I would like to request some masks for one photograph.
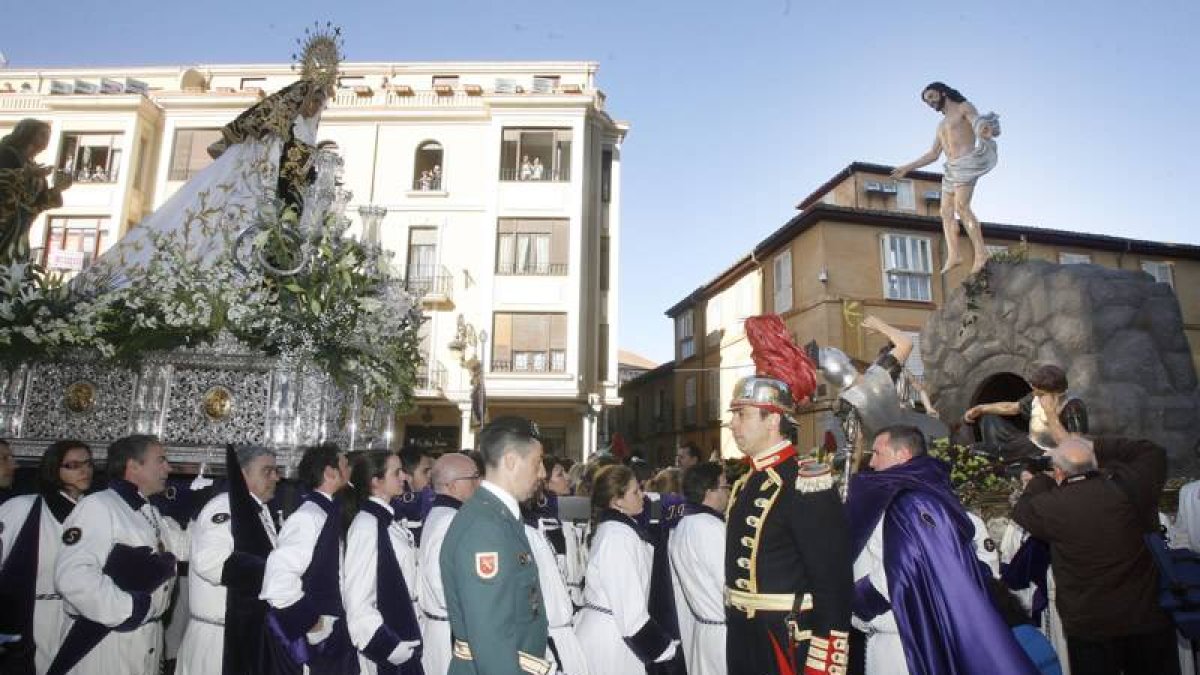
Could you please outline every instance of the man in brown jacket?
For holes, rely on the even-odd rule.
[[[1013,511],[1013,519],[1033,536],[1050,543],[1053,571],[1058,588],[1057,602],[1067,640],[1071,672],[1076,675],[1109,674],[1177,674],[1179,670],[1172,624],[1158,604],[1158,574],[1142,536],[1157,527],[1157,503],[1166,479],[1166,450],[1148,441],[1110,437],[1098,438],[1093,441],[1068,433],[1050,416],[1058,447],[1050,453],[1054,474],[1039,474],[1030,481]],[[1054,406],[1056,401],[1042,401],[1043,406]]]

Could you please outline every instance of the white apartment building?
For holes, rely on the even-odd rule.
[[[348,210],[357,220],[359,207],[382,207],[381,239],[428,312],[416,409],[398,421],[396,440],[443,449],[473,446],[471,366],[476,358],[482,369],[490,417],[516,413],[538,422],[550,451],[580,459],[597,450],[605,409],[618,404],[617,309],[621,146],[629,125],[609,117],[592,62],[482,62],[474,63],[344,63],[339,90],[322,117],[319,139],[335,141],[346,162],[344,182],[354,194]],[[81,269],[210,162],[205,150],[226,123],[262,97],[296,79],[289,64],[51,70],[0,70],[0,136],[23,117],[36,117],[52,124],[51,144],[38,160],[75,173],[77,183],[65,193],[64,206],[41,215],[31,230],[31,245],[47,264],[68,271]]]

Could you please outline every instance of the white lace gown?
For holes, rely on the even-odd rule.
[[[190,258],[196,265],[207,267],[228,256],[237,234],[253,221],[260,200],[268,187],[275,187],[283,141],[277,136],[269,135],[261,139],[252,139],[230,146],[220,157],[185,184],[162,205],[129,231],[81,276],[81,280],[93,278],[98,274],[113,274],[117,286],[126,285],[148,266],[156,250],[156,239],[166,236],[184,241]],[[297,117],[293,124],[293,133],[296,139],[315,145],[319,116],[309,118]]]

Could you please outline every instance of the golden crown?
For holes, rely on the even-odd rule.
[[[342,52],[343,42],[340,28],[327,21],[323,26],[316,21],[312,27],[305,29],[304,38],[297,38],[298,52],[293,54],[293,70],[299,71],[301,78],[316,83],[324,88],[331,89],[336,88],[340,63],[344,57]]]

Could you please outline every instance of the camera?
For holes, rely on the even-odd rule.
[[[1018,479],[1023,471],[1028,471],[1034,474],[1051,471],[1053,468],[1052,458],[1046,454],[1041,456],[1025,458],[1019,461],[1009,464],[1005,468],[1005,475],[1009,478]]]

